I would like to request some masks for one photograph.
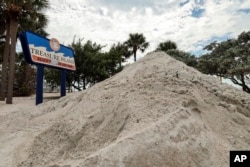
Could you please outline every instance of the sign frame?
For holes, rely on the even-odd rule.
[[[19,35],[21,43],[23,49],[24,57],[27,63],[32,64],[38,65],[38,64],[47,66],[60,69],[64,69],[72,71],[75,71],[76,69],[74,57],[74,52],[72,48],[60,44],[58,40],[54,38],[49,39],[37,34],[30,31],[25,31],[19,34]]]

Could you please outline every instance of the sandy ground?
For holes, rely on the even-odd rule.
[[[0,167],[45,167],[91,167],[95,166],[106,167],[208,167],[229,167],[229,150],[250,150],[250,95],[243,92],[226,84],[221,84],[218,79],[211,76],[204,75],[193,69],[161,52],[156,53],[152,52],[134,64],[129,65],[120,73],[82,92],[71,94],[59,99],[47,98],[43,104],[35,106],[35,97],[21,98],[14,98],[14,104],[10,105],[0,102]]]

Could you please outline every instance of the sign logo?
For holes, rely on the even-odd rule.
[[[51,49],[55,51],[55,52],[59,50],[60,49],[60,45],[59,41],[55,38],[51,38],[50,41],[50,45]]]

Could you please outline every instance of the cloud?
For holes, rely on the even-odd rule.
[[[47,30],[51,37],[55,37],[64,44],[69,44],[73,41],[74,35],[77,38],[83,38],[87,40],[91,40],[100,44],[110,46],[115,43],[127,40],[129,33],[143,33],[146,38],[150,43],[150,48],[146,51],[151,51],[155,49],[159,43],[168,40],[175,41],[180,49],[194,53],[200,53],[200,50],[206,45],[208,41],[212,40],[217,37],[221,39],[220,37],[235,38],[243,31],[248,31],[250,26],[248,9],[244,7],[250,6],[250,2],[246,0],[224,1],[213,0],[209,1],[199,0],[186,0],[180,1],[170,0],[166,1],[158,0],[140,0],[136,1],[132,0],[125,1],[117,0],[94,0],[90,1],[84,0],[78,0],[66,1],[54,0],[49,3],[51,3],[51,8],[46,11],[50,21]],[[106,50],[110,49],[106,46]]]
[[[98,4],[102,6],[107,6],[113,8],[111,9],[125,10],[129,10],[134,7],[142,8],[147,7],[154,6],[154,1],[150,0],[125,0],[127,1],[121,0],[93,0]]]

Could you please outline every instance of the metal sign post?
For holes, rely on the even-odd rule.
[[[42,65],[37,65],[37,69],[36,84],[36,105],[37,105],[43,102],[43,80],[44,70],[44,66]]]
[[[61,92],[60,90],[61,94],[61,98],[62,97],[66,95],[66,70],[61,70],[61,88],[60,86]]]

